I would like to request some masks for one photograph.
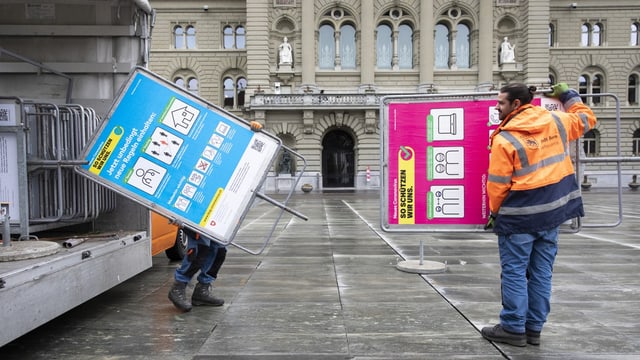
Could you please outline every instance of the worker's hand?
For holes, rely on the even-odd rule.
[[[570,89],[567,83],[559,83],[552,86],[552,92],[544,95],[560,100],[565,107],[566,108],[570,106],[576,102],[581,102],[580,96],[576,90]]]
[[[263,126],[258,122],[256,121],[251,121],[250,124],[251,130],[256,131],[256,132],[262,129]]]
[[[492,230],[494,227],[495,218],[494,215],[490,215],[488,220],[484,227],[484,230]]]
[[[569,87],[567,83],[559,83],[554,85],[550,88],[553,90],[551,93],[547,93],[545,94],[546,96],[558,99],[562,96],[561,95],[569,91]]]

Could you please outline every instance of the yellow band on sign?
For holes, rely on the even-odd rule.
[[[92,163],[89,171],[95,174],[99,175],[118,143],[124,133],[124,129],[120,126],[115,126],[112,130],[98,154],[95,159]]]
[[[411,147],[405,146],[401,146],[398,155],[398,212],[399,216],[398,221],[399,224],[415,224],[415,195],[414,191],[415,187],[415,152]]]
[[[212,213],[216,206],[223,192],[223,188],[218,188],[215,194],[203,216],[201,220],[199,225],[203,227],[213,227],[216,225],[214,220],[211,221],[214,223],[208,223],[211,212]]]

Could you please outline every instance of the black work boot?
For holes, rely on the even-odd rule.
[[[211,285],[198,282],[195,287],[193,292],[191,301],[194,306],[198,306],[202,305],[209,306],[221,306],[224,304],[224,300],[213,296],[210,291]]]
[[[525,333],[519,334],[509,332],[502,328],[503,327],[499,324],[492,327],[484,327],[481,331],[482,336],[486,339],[491,341],[509,344],[510,345],[522,347],[526,346],[527,342],[527,338]]]
[[[192,309],[192,304],[188,300],[186,294],[186,287],[187,283],[180,282],[176,280],[173,285],[168,294],[168,297],[175,306],[182,311],[187,312]]]
[[[527,343],[533,345],[540,345],[540,338],[541,332],[537,332],[532,330],[526,329],[526,333]]]

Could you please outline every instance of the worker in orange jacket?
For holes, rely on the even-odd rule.
[[[487,186],[491,215],[486,227],[497,233],[501,267],[502,308],[500,315],[500,323],[492,327],[484,327],[481,332],[486,339],[518,346],[540,345],[540,333],[550,310],[551,281],[553,265],[556,256],[559,226],[567,220],[584,216],[584,212],[580,189],[570,157],[569,143],[579,138],[594,127],[597,119],[591,109],[583,103],[578,93],[563,83],[554,85],[550,96],[560,99],[567,112],[553,112],[531,104],[536,88],[516,83],[507,85],[500,90],[496,107],[501,122],[497,130],[492,134],[490,143],[491,153]]]

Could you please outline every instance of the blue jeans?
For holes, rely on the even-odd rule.
[[[502,273],[501,278],[502,304],[503,308],[500,314],[500,323],[505,330],[516,333],[525,333],[525,328],[531,331],[541,331],[550,311],[550,301],[553,266],[558,248],[558,227],[554,229],[527,234],[498,235],[498,240]]]
[[[204,284],[210,284],[216,279],[217,273],[225,259],[226,253],[226,248],[222,245],[201,235],[197,240],[192,231],[184,231],[184,236],[187,236],[187,250],[180,266],[175,272],[175,280],[180,282],[187,283],[191,280],[194,275],[199,271],[197,281]]]

